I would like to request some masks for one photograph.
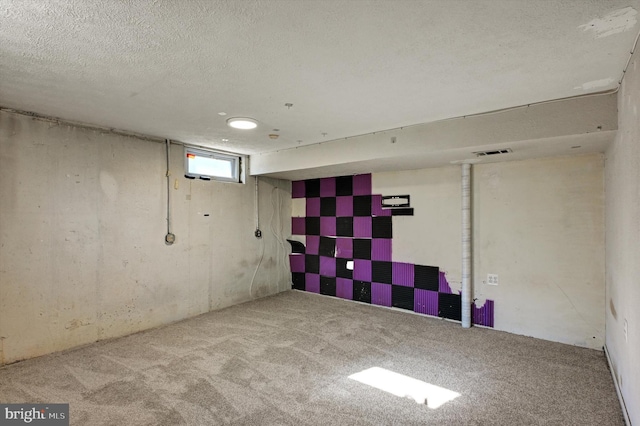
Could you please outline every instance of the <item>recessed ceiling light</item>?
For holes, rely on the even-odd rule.
[[[222,116],[226,116],[228,114],[225,112],[219,112],[218,115]]]
[[[228,125],[233,128],[245,130],[253,129],[257,127],[257,121],[250,118],[240,117],[231,118],[226,121]]]
[[[224,138],[220,140],[223,142],[227,142],[230,140],[228,139]]]

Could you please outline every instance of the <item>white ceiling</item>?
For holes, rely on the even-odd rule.
[[[247,154],[262,153],[491,110],[616,88],[638,30],[637,19],[640,0],[559,0],[381,1],[177,0],[0,0],[0,106]],[[246,132],[229,129],[224,120],[234,116],[249,116],[259,121],[258,129]],[[281,135],[276,141],[267,137],[270,132]]]

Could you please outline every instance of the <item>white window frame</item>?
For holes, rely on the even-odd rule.
[[[197,148],[189,146],[184,146],[184,163],[185,177],[191,179],[198,178],[202,180],[212,180],[235,183],[243,183],[242,163],[243,157],[240,155],[225,153],[201,148]],[[192,154],[198,157],[203,157],[226,161],[230,162],[233,176],[231,178],[213,175],[207,175],[191,172],[189,169],[189,154]]]

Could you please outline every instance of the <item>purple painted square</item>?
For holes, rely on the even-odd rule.
[[[303,254],[290,254],[289,256],[291,273],[292,272],[305,272],[305,255]]]
[[[490,327],[494,328],[494,301],[492,300],[486,300],[485,305],[486,312],[485,313],[485,318],[484,325]]]
[[[382,206],[382,195],[377,194],[379,195],[372,195],[372,215],[375,216],[391,216],[391,210],[389,209],[383,209]]]
[[[371,240],[372,244],[372,252],[371,259],[379,261],[392,261],[392,239],[387,239],[375,238]]]
[[[306,244],[305,253],[308,254],[313,254],[317,255],[319,253],[319,249],[320,237],[318,236],[306,236]]]
[[[305,218],[303,217],[292,217],[292,235],[305,235]]]
[[[391,285],[387,284],[375,283],[371,283],[371,303],[376,305],[392,307],[392,289]]]
[[[353,256],[353,238],[336,238],[336,257],[347,259],[351,259]]]
[[[331,277],[336,277],[336,259],[330,257],[320,256],[320,275]]]
[[[320,217],[320,234],[323,236],[336,236],[336,217]]]
[[[371,174],[363,174],[361,175],[357,175],[353,176],[353,195],[370,195],[372,191]]]
[[[473,323],[490,327],[494,326],[493,322],[494,318],[493,312],[494,306],[494,300],[486,300],[483,306],[479,308],[476,306],[475,301],[472,305],[473,317]]]
[[[359,238],[370,238],[372,235],[372,217],[368,216],[363,217],[354,217],[353,224],[353,233],[354,237]]]
[[[414,289],[414,310],[416,313],[420,313],[434,316],[438,316],[438,292],[434,291],[419,289]]]
[[[353,281],[350,279],[337,277],[336,282],[336,296],[344,299],[353,300]]]
[[[444,272],[443,271],[439,271],[439,292],[443,293],[452,294],[453,294],[453,292],[447,280]]]
[[[336,199],[336,216],[341,217],[353,217],[353,196],[337,196]]]
[[[293,181],[292,184],[292,198],[304,198],[305,196],[305,181]]]
[[[414,281],[415,271],[414,264],[396,262],[392,262],[392,283],[398,285],[410,287],[414,287]]]
[[[371,280],[371,261],[369,260],[355,259],[354,262],[353,279],[356,280],[370,282]]]
[[[320,275],[318,274],[306,273],[305,276],[305,290],[310,292],[319,293],[320,291]]]
[[[307,217],[319,217],[320,215],[320,198],[314,198],[306,198],[306,213]]]
[[[324,178],[320,180],[320,197],[334,197],[336,194],[336,182],[335,178]]]

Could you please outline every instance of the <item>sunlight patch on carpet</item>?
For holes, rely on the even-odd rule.
[[[459,393],[416,379],[378,367],[373,367],[351,375],[348,378],[400,397],[405,397],[413,399],[416,403],[425,404],[431,409],[435,409],[448,402],[460,396]]]

